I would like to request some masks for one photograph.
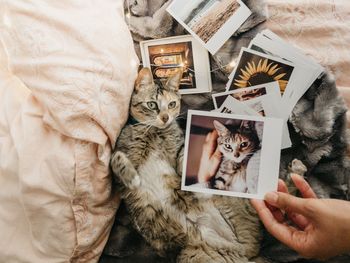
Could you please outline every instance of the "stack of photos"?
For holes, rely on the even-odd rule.
[[[240,27],[248,18],[251,14],[251,12],[247,6],[240,0],[174,0],[167,9],[167,11],[190,33],[203,45],[208,49],[211,54],[215,54],[223,45]]]
[[[280,105],[284,105],[278,110],[282,113],[281,117],[287,120],[292,110],[296,104],[309,87],[323,74],[324,68],[303,54],[297,49],[284,41],[270,30],[264,30],[255,37],[251,42],[248,48],[242,48],[238,58],[238,62],[236,67],[229,77],[229,81],[226,88],[227,91],[232,91],[237,89],[250,87],[263,84],[270,82],[277,81],[279,86],[282,97],[282,101]]]
[[[263,199],[265,194],[270,191],[275,191],[277,187],[281,149],[281,145],[277,142],[281,140],[283,123],[282,119],[262,117],[263,116],[252,116],[229,114],[214,112],[194,111],[190,110],[188,114],[185,145],[182,181],[181,190],[205,193],[250,198]],[[204,181],[199,179],[200,174],[204,172],[208,161],[203,159],[209,151],[209,156],[214,151],[219,152],[221,159],[217,169],[211,174],[211,178]],[[208,133],[213,134],[215,132],[216,136],[214,141],[215,147],[209,145],[213,143],[208,141]]]
[[[153,74],[154,79],[165,80],[168,78],[180,69],[184,72],[180,83],[180,93],[184,94],[203,93],[210,92],[212,88],[210,70],[209,55],[206,49],[202,47],[200,43],[191,36],[187,35],[188,36],[181,36],[140,42],[143,65],[145,67],[149,67]]]
[[[299,50],[284,41],[270,30],[264,30],[253,39],[247,48],[242,48],[238,58],[237,65],[230,75],[226,88],[226,92],[218,93],[212,96],[216,112],[221,112],[239,114],[246,113],[252,116],[258,115],[269,117],[280,118],[284,120],[282,145],[282,149],[291,147],[291,142],[287,125],[288,119],[295,105],[306,91],[316,80],[322,76],[324,68],[311,59],[302,54]],[[249,113],[248,108],[254,112]]]

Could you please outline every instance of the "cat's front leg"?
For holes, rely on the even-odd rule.
[[[134,189],[140,186],[141,182],[140,177],[138,173],[133,165],[126,155],[123,152],[117,151],[113,154],[111,161],[111,165],[114,175],[118,181],[119,181],[126,187],[130,189]]]
[[[178,175],[181,176],[182,176],[183,168],[183,164],[184,150],[184,146],[182,146],[178,154],[177,159],[177,165],[176,170]]]

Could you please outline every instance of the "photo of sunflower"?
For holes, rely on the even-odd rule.
[[[295,67],[289,65],[266,58],[262,56],[244,51],[242,54],[241,58],[234,75],[230,90],[258,85],[275,81],[278,81],[282,95],[285,90],[288,84],[288,82]]]

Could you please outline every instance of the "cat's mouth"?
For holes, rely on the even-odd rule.
[[[165,123],[160,123],[156,122],[154,126],[160,129],[164,129],[168,127],[169,127],[172,122],[170,121],[169,121]]]
[[[173,118],[170,116],[168,116],[166,120],[166,121],[160,119],[162,118],[157,117],[157,119],[155,121],[154,126],[160,129],[164,129],[168,127],[173,122]]]
[[[226,157],[228,158],[228,159],[235,162],[236,163],[241,163],[246,157],[247,156],[243,156],[241,155],[240,157],[236,157],[231,155]]]

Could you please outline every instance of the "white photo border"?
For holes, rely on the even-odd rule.
[[[201,193],[237,197],[259,199],[264,199],[264,195],[268,192],[277,190],[280,165],[281,149],[282,133],[283,121],[282,119],[251,116],[202,111],[188,110],[185,143],[183,165],[183,169],[181,185],[181,190]],[[263,132],[260,164],[258,184],[258,193],[256,194],[241,193],[212,189],[204,189],[197,186],[185,186],[187,164],[188,158],[189,142],[191,129],[192,116],[203,116],[241,120],[247,120],[264,122],[264,128]]]
[[[189,0],[174,0],[168,7],[166,10],[170,15],[176,19],[178,23],[182,25],[185,29],[199,41],[210,53],[214,55],[225,43],[243,24],[252,14],[251,10],[240,0],[236,0],[240,5],[239,9],[234,13],[218,31],[214,34],[210,40],[206,43],[195,33],[191,29],[186,23],[184,23],[172,9],[174,5],[179,4],[180,1],[185,2]]]
[[[196,88],[180,90],[180,94],[184,95],[188,94],[207,93],[212,92],[212,84],[210,68],[209,54],[206,49],[202,47],[200,43],[190,35],[184,35],[182,36],[170,37],[166,38],[151,40],[144,41],[140,42],[140,47],[142,59],[143,67],[147,67],[151,68],[150,57],[148,47],[162,45],[174,44],[178,43],[191,42],[192,44],[192,51],[194,67],[196,84]]]

